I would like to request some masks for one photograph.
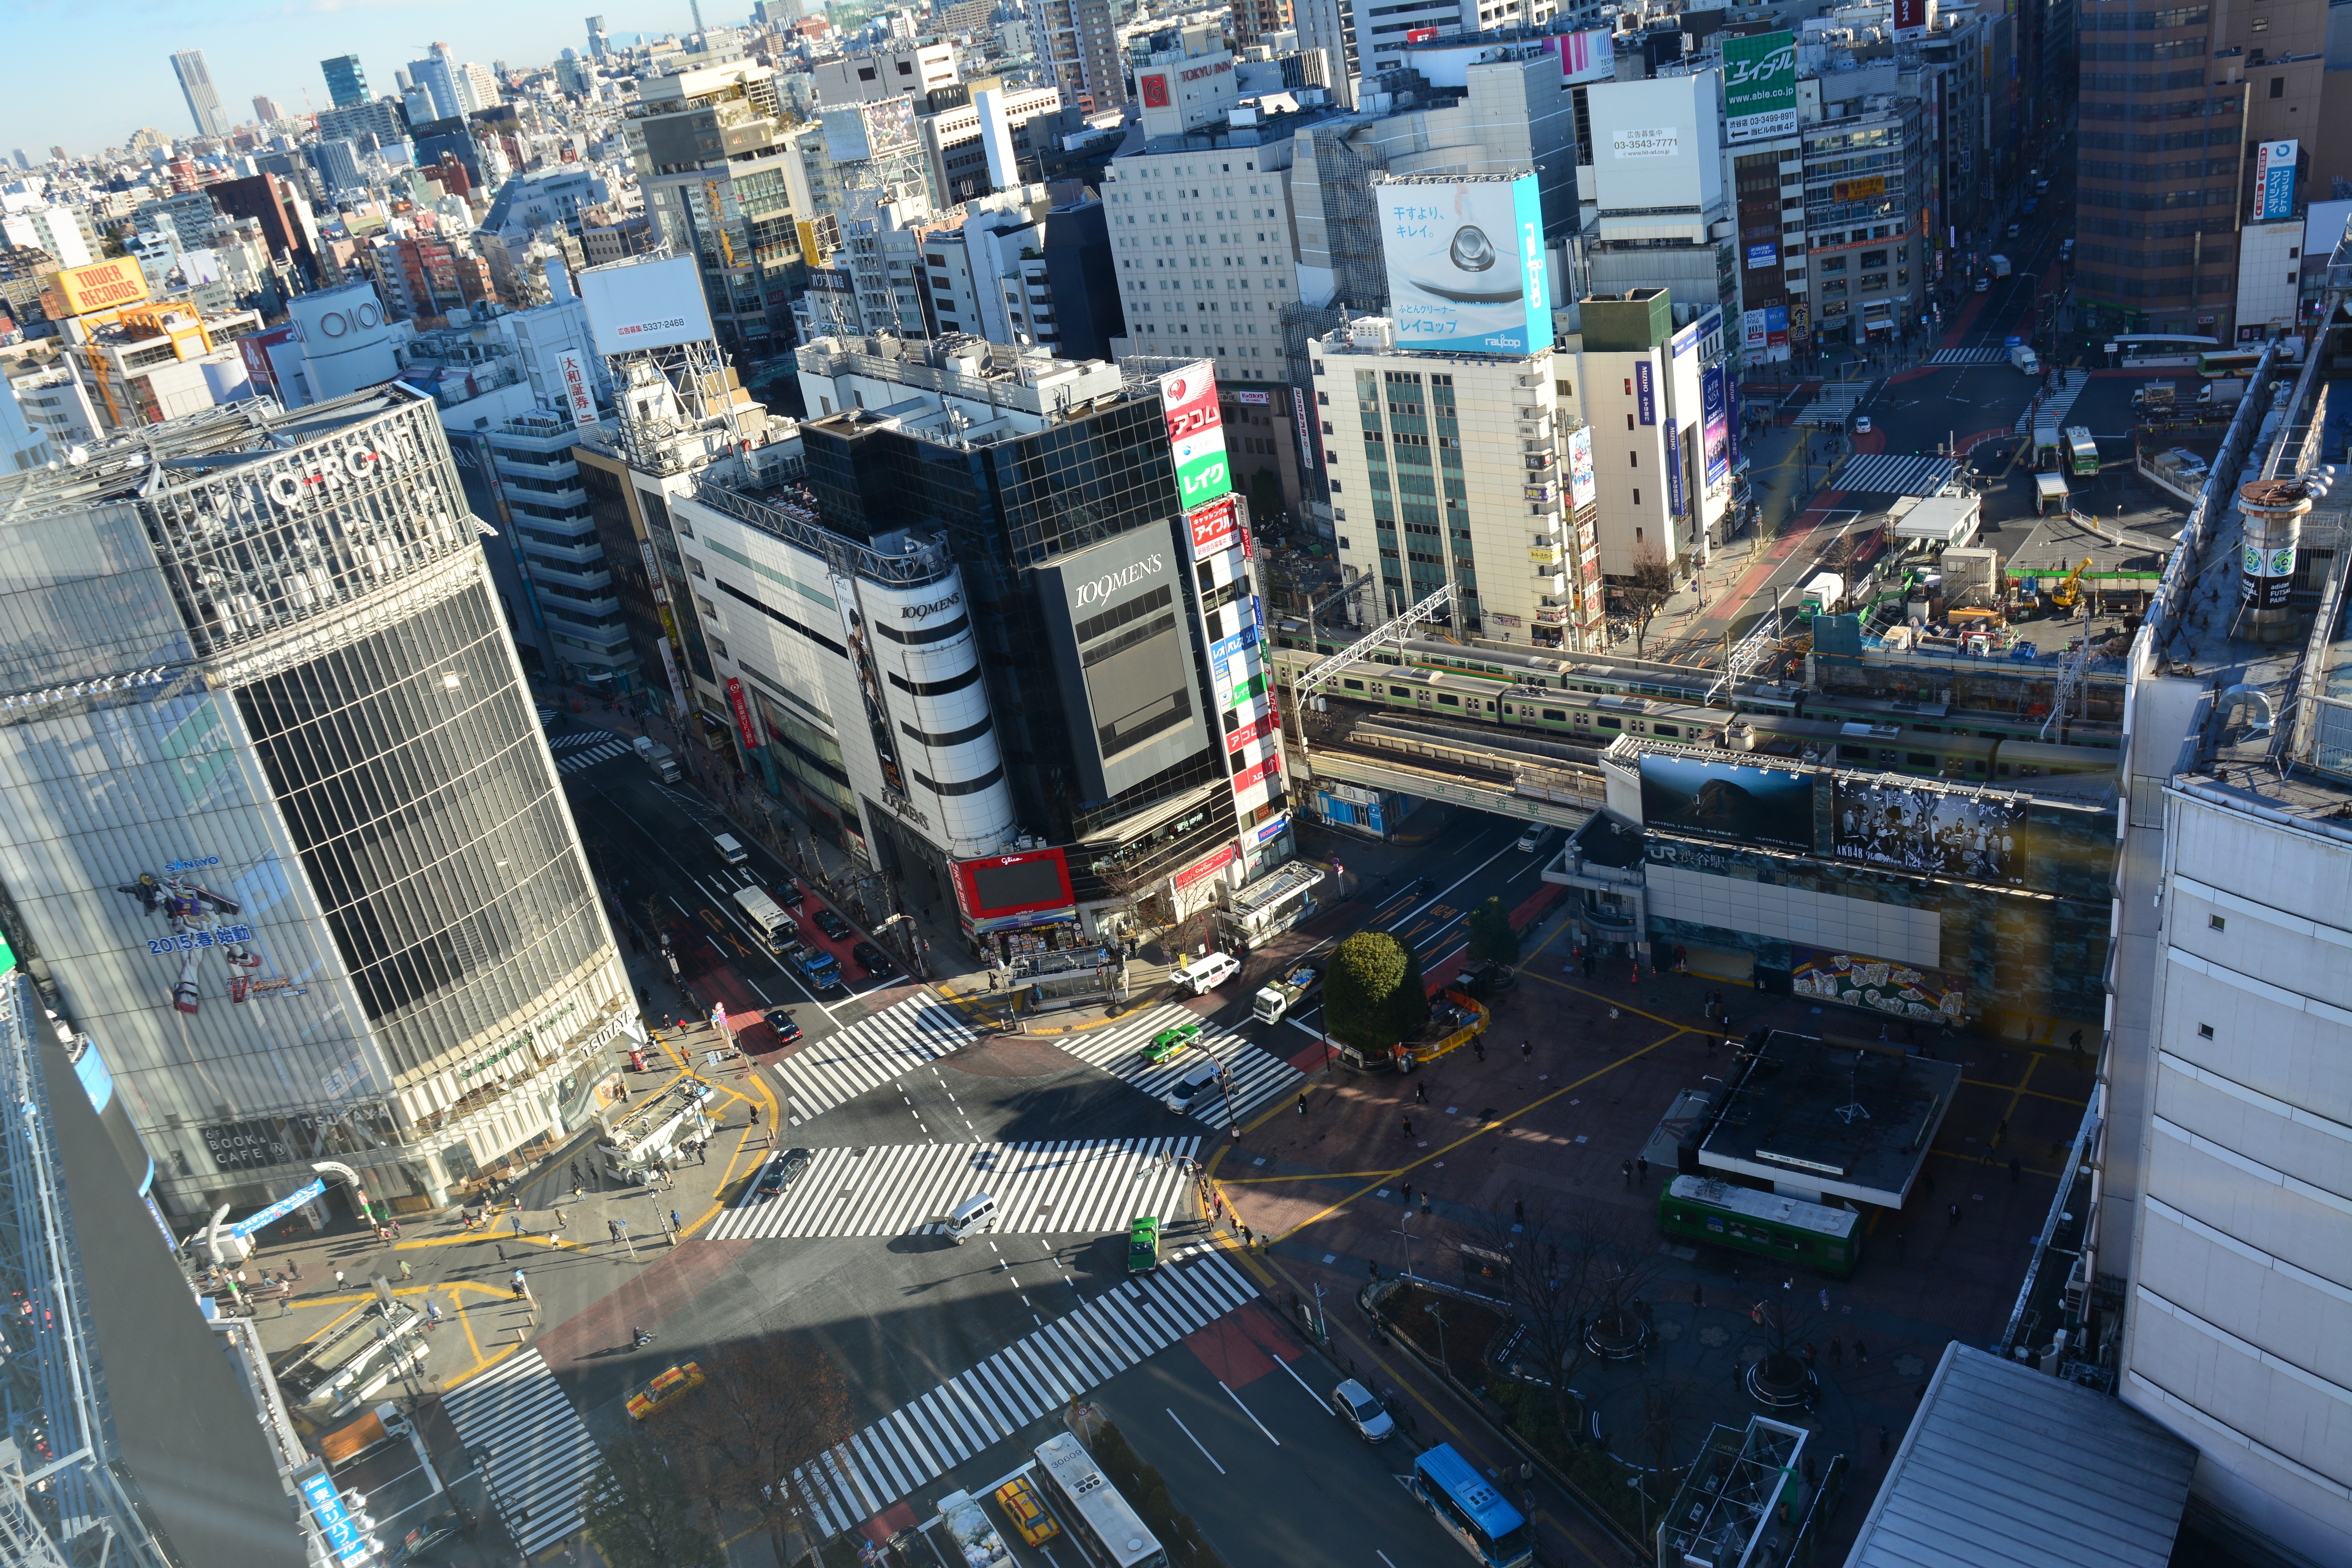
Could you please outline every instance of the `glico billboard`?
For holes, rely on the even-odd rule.
[[[1396,179],[1374,186],[1391,309],[1401,349],[1518,356],[1542,352],[1553,342],[1539,197],[1535,174],[1530,172],[1509,176]]]

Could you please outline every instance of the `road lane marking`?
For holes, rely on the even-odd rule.
[[[1217,1384],[1264,1435],[1277,1447],[1281,1447],[1280,1441],[1268,1430],[1239,1398],[1237,1394],[1220,1379]]]
[[[1175,1415],[1171,1408],[1162,1406],[1171,1420],[1217,1471],[1222,1476],[1228,1474],[1201,1441],[1181,1419]]]

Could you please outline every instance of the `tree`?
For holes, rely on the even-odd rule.
[[[1466,922],[1470,957],[1506,965],[1516,964],[1520,958],[1520,940],[1499,897],[1491,897],[1469,914]]]
[[[662,1418],[659,1433],[675,1456],[679,1474],[690,1493],[711,1498],[717,1507],[753,1514],[766,1530],[778,1563],[786,1562],[789,1538],[796,1529],[814,1545],[814,1534],[803,1527],[814,1502],[800,1476],[806,1466],[845,1438],[853,1429],[848,1393],[837,1362],[782,1334],[772,1332],[725,1342],[700,1356],[708,1382]]]
[[[1325,1015],[1331,1035],[1360,1049],[1382,1050],[1409,1037],[1428,1016],[1425,987],[1416,953],[1388,931],[1368,931],[1350,935],[1335,949],[1324,988]]]
[[[1637,545],[1633,554],[1632,574],[1620,586],[1620,600],[1633,621],[1637,642],[1637,658],[1641,655],[1648,624],[1673,595],[1675,586],[1674,569],[1662,550],[1653,542]]]
[[[630,1434],[612,1446],[583,1488],[585,1528],[609,1568],[725,1568],[726,1550],[719,1536],[694,1524],[686,1491],[660,1453],[643,1435]]]

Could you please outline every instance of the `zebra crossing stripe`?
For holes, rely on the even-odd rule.
[[[1990,365],[2005,362],[2008,356],[2006,349],[1993,347],[1939,350],[1932,355],[1928,363],[1932,365]]]
[[[520,1552],[527,1559],[581,1528],[583,1520],[583,1488],[602,1459],[596,1446],[536,1349],[528,1349],[444,1395],[443,1405],[466,1447],[477,1452]]]
[[[1852,456],[1829,484],[1840,491],[1927,496],[1937,495],[1958,466],[1952,458],[1907,455],[1867,453]]]
[[[1203,1048],[1223,1064],[1232,1080],[1233,1116],[1244,1119],[1262,1107],[1284,1098],[1305,1077],[1286,1061],[1266,1053],[1243,1037],[1202,1020],[1192,1011],[1175,1004],[1166,1004],[1111,1026],[1055,1041],[1067,1054],[1122,1079],[1156,1100],[1199,1064]],[[1139,1053],[1155,1035],[1183,1023],[1198,1025],[1202,1032],[1193,1045],[1157,1066],[1145,1066]],[[1190,1115],[1212,1127],[1223,1130],[1230,1122],[1224,1094],[1213,1084],[1196,1096]]]
[[[601,762],[627,754],[632,748],[617,740],[609,740],[588,750],[571,752],[557,757],[559,773],[572,773]]]
[[[2038,410],[2030,405],[2019,416],[2013,427],[2019,433],[2023,433],[2035,425],[2062,423],[2074,403],[2087,388],[2089,377],[2086,373],[2061,372],[2061,384]]]
[[[790,1125],[797,1126],[980,1037],[980,1031],[926,993],[919,994],[805,1046],[783,1060],[777,1068],[787,1090]]]
[[[762,1200],[754,1181],[707,1233],[712,1240],[937,1234],[939,1219],[958,1203],[983,1190],[997,1199],[1000,1231],[1043,1235],[1100,1235],[1119,1229],[1139,1214],[1172,1217],[1181,1211],[1191,1185],[1181,1162],[1198,1156],[1202,1140],[1197,1136],[1014,1143],[908,1145],[814,1150],[809,1165],[782,1194]]]
[[[793,1473],[793,1483],[810,1501],[826,1539],[841,1534],[947,1474],[951,1468],[1253,1299],[1258,1292],[1227,1260],[1210,1249],[1193,1247],[1154,1270],[1121,1282],[873,1423],[822,1457]]]
[[[612,731],[601,728],[576,731],[550,739],[548,744],[551,752],[561,752],[618,739]]]

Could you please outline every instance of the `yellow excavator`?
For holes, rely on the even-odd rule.
[[[2058,608],[2071,612],[2077,605],[2081,596],[2081,578],[2094,564],[2093,559],[2086,556],[2062,583],[2049,592],[2050,602]]]

